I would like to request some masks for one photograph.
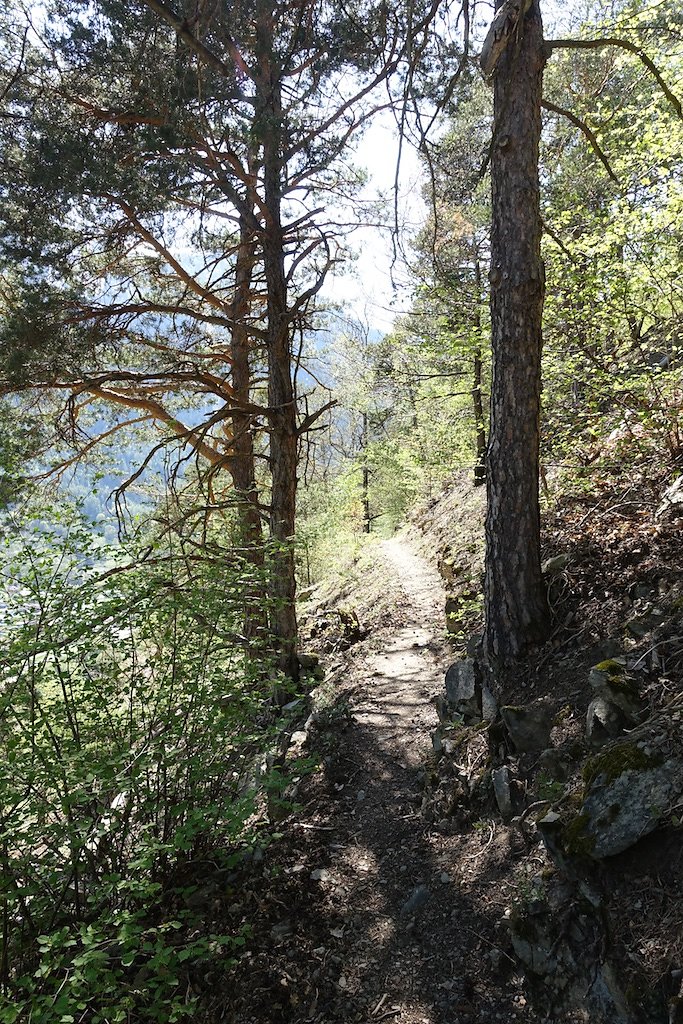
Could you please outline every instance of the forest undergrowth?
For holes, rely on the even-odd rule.
[[[309,733],[308,744],[322,754],[321,767],[297,789],[301,808],[279,827],[283,846],[272,848],[266,869],[273,899],[261,901],[260,944],[248,962],[246,993],[236,974],[228,990],[237,1002],[236,1021],[373,1020],[387,1012],[398,1020],[440,1022],[489,1019],[509,1021],[666,1020],[678,1007],[683,916],[680,808],[670,806],[653,835],[608,861],[558,866],[534,821],[549,809],[579,802],[595,747],[586,741],[586,711],[594,696],[590,669],[607,659],[619,658],[637,681],[643,721],[659,721],[680,705],[683,692],[683,603],[680,516],[661,501],[671,483],[671,471],[644,460],[638,467],[615,466],[549,480],[544,521],[544,543],[554,627],[550,640],[505,678],[505,703],[517,707],[549,706],[548,750],[520,754],[505,740],[515,818],[500,814],[491,775],[500,762],[500,726],[440,725],[433,709],[443,702],[442,675],[419,674],[419,700],[408,684],[396,700],[411,708],[414,765],[397,744],[390,769],[364,748],[364,709],[382,693],[382,673],[373,679],[373,656],[391,646],[410,617],[402,584],[373,545],[350,566],[345,581],[315,592],[306,626],[330,673],[325,714]],[[462,473],[414,513],[405,544],[439,569],[445,588],[440,622],[426,645],[448,662],[475,646],[481,629],[482,495]],[[572,927],[583,936],[556,988],[543,977],[543,942],[560,949]],[[519,953],[517,927],[539,931],[536,970]],[[574,881],[588,893],[601,914],[599,926],[584,909]],[[348,864],[349,841],[363,865],[360,884]],[[341,610],[363,628],[347,641]],[[392,892],[391,910],[376,908],[377,892]],[[610,979],[603,1006],[596,981],[603,971]],[[388,836],[378,857],[366,854],[384,831]],[[425,908],[405,912],[411,893]],[[554,920],[544,940],[548,912]],[[286,907],[286,928],[277,931]]]

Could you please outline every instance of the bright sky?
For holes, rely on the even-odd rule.
[[[374,227],[359,229],[353,235],[352,244],[358,255],[352,269],[347,266],[329,277],[322,296],[336,303],[343,303],[351,314],[372,328],[382,331],[390,330],[395,317],[410,307],[410,279],[405,267],[405,257],[410,258],[410,235],[420,228],[426,215],[426,209],[422,196],[423,174],[417,153],[408,141],[402,146],[399,182],[399,251],[395,252],[392,241],[393,205],[393,192],[398,152],[398,134],[394,119],[387,114],[370,128],[357,149],[355,162],[368,171],[369,179],[363,198],[374,199],[379,193],[387,198],[387,208],[383,214],[388,227],[383,230]],[[588,10],[589,0],[543,0],[543,10],[546,34],[550,37],[563,35],[571,22]]]
[[[358,319],[379,330],[389,331],[395,317],[409,306],[410,297],[404,255],[410,256],[409,238],[421,225],[426,213],[421,191],[422,173],[418,157],[413,147],[407,142],[402,146],[398,196],[399,246],[407,247],[407,253],[395,252],[392,240],[393,208],[393,193],[398,155],[398,135],[394,121],[387,116],[370,129],[358,148],[354,162],[368,171],[369,179],[361,198],[374,200],[380,195],[386,199],[381,217],[388,224],[384,230],[374,227],[359,228],[352,236],[352,245],[357,255],[352,267],[345,266],[338,272],[330,275],[325,290],[325,297],[337,303],[344,303]]]

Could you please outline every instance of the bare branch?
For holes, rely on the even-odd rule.
[[[151,246],[164,259],[177,275],[189,288],[215,308],[228,312],[231,305],[221,300],[212,292],[204,287],[189,273],[160,241],[140,222],[131,206],[120,198],[110,194],[104,194],[103,198],[107,199],[119,208],[124,214],[137,234]]]
[[[601,39],[568,39],[546,40],[544,46],[549,57],[555,49],[601,49],[607,47],[615,47],[623,49],[635,55],[649,71],[655,79],[669,102],[674,108],[679,117],[683,118],[683,107],[680,101],[667,85],[662,75],[654,63],[641,48],[628,40],[612,37]]]
[[[27,25],[23,34],[21,50],[17,66],[0,94],[0,103],[3,102],[15,84],[21,76],[23,64],[27,46],[27,40],[29,29]]]
[[[338,404],[338,400],[334,399],[324,404],[321,408],[306,416],[303,420],[298,428],[297,433],[300,436],[309,431],[315,422],[326,412]]]
[[[609,176],[615,183],[619,184],[619,180],[610,165],[604,152],[600,146],[594,133],[584,121],[572,112],[553,103],[547,100],[542,100],[542,107],[547,110],[557,114],[563,116],[579,129],[584,135],[598,158],[605,168]]]
[[[160,0],[142,0],[146,5],[163,19],[176,33],[179,38],[199,57],[201,61],[215,70],[225,78],[232,78],[233,70],[204,44],[194,36],[186,22]],[[251,72],[234,41],[228,37],[227,43],[229,53],[235,64],[247,77],[251,78]]]

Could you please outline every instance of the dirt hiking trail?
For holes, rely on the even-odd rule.
[[[531,1019],[512,960],[499,947],[497,937],[506,904],[505,864],[510,839],[482,821],[464,824],[452,818],[431,822],[420,811],[429,774],[430,734],[438,724],[432,697],[443,690],[444,672],[451,659],[445,639],[444,594],[441,578],[402,535],[376,546],[364,585],[375,585],[388,609],[379,627],[349,651],[334,672],[335,694],[326,729],[311,744],[322,756],[322,770],[302,780],[295,819],[282,822],[283,837],[264,853],[261,879],[251,879],[255,935],[236,975],[237,985],[221,1018],[241,1024],[285,1024],[394,1021],[398,1024],[455,1024],[477,1020],[512,1022]]]
[[[429,734],[437,724],[436,714],[429,704],[429,697],[439,691],[448,662],[448,653],[441,637],[445,594],[439,574],[410,548],[403,538],[393,538],[380,544],[380,558],[387,570],[387,582],[396,592],[396,616],[405,624],[397,625],[392,636],[383,636],[380,649],[368,658],[365,669],[367,698],[353,712],[356,723],[374,734],[374,742],[387,756],[412,767],[422,764],[431,746]],[[374,796],[381,796],[381,784],[370,781],[368,792],[368,811],[375,807]]]

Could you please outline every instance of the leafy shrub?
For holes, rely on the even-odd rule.
[[[252,591],[254,568],[218,557],[198,557],[196,547],[175,540],[142,549],[109,548],[81,516],[49,510],[23,534],[6,536],[2,574],[5,617],[2,640],[5,651],[0,688],[0,893],[4,950],[0,964],[0,1022],[175,1021],[193,1014],[192,972],[205,958],[220,957],[225,964],[244,941],[244,934],[204,934],[192,909],[192,866],[207,858],[228,867],[248,835],[266,778],[259,770],[270,736],[263,654],[240,637],[244,590]]]

